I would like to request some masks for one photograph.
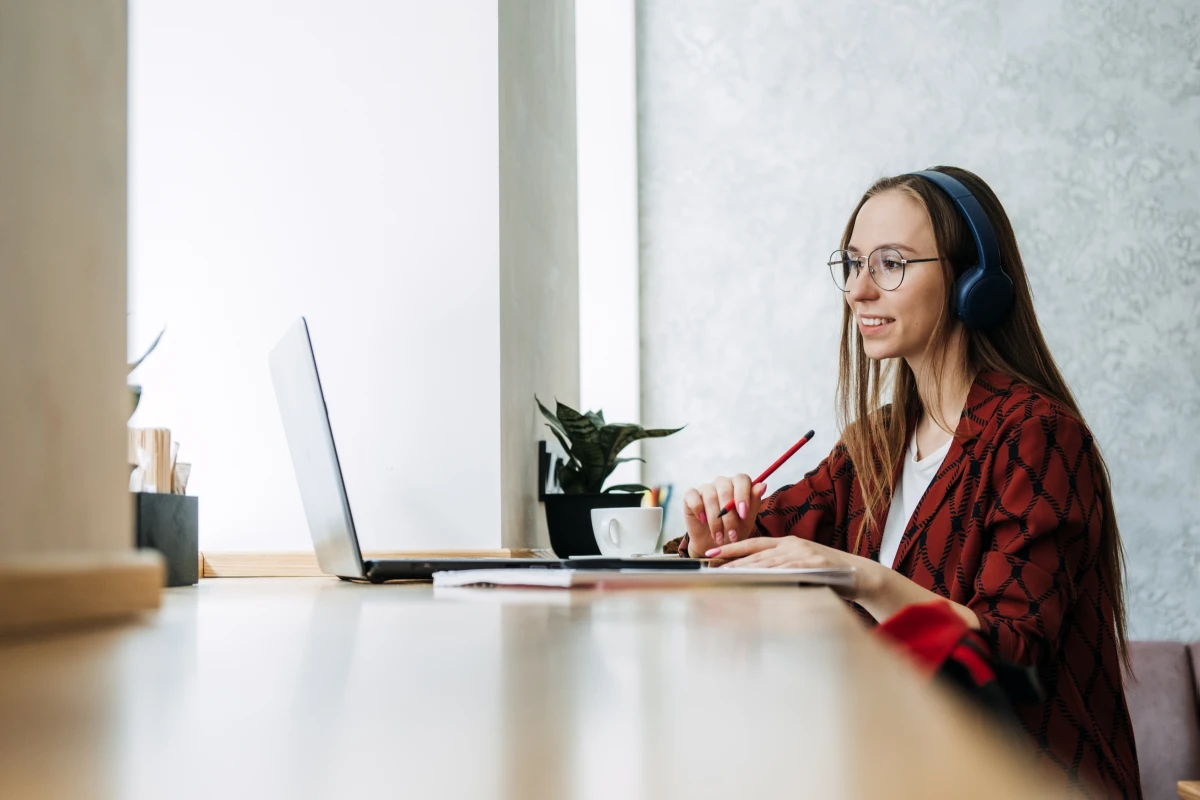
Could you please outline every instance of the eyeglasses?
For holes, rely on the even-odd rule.
[[[941,258],[904,259],[897,250],[890,248],[880,248],[871,252],[868,257],[856,256],[845,250],[836,250],[831,255],[828,263],[834,282],[842,292],[848,291],[847,286],[852,268],[856,276],[866,267],[873,280],[882,290],[893,291],[902,284],[906,264],[937,261]]]

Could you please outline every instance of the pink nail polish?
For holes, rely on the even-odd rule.
[[[699,516],[699,521],[703,524],[707,524],[707,518],[705,512],[701,512]]]
[[[738,504],[738,514],[741,519],[746,519],[747,509],[747,505],[744,501]]]
[[[705,552],[705,556],[710,558],[718,556],[721,553],[720,548],[713,548]]]

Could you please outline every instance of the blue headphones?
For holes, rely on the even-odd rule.
[[[967,328],[982,329],[994,326],[1004,318],[1011,308],[1014,296],[1014,288],[1010,277],[1002,270],[998,243],[991,223],[979,202],[960,181],[944,173],[933,170],[908,173],[920,177],[935,185],[949,196],[967,223],[975,240],[977,251],[977,263],[966,269],[957,279],[953,288],[954,312]]]

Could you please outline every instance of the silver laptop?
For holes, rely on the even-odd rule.
[[[564,561],[544,558],[428,558],[363,560],[342,475],[306,320],[300,317],[270,354],[270,371],[292,461],[319,566],[324,573],[349,580],[368,580],[375,583],[399,579],[429,579],[436,571],[490,568],[562,568]]]

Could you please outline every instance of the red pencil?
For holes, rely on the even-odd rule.
[[[814,436],[814,431],[810,430],[795,444],[779,458],[758,477],[753,481],[752,486],[763,482],[775,471],[789,459],[805,444]],[[735,501],[731,500],[722,510],[718,515],[718,519],[733,510],[735,506]]]

